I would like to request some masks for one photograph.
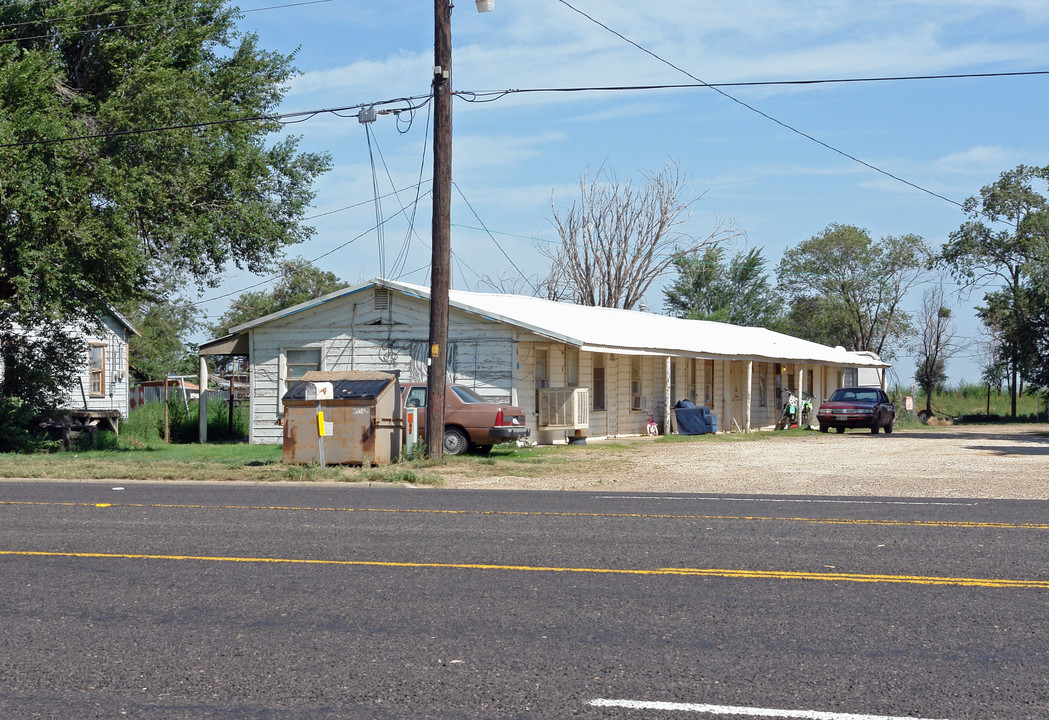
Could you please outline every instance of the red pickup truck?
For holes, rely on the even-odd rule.
[[[445,455],[459,455],[470,449],[487,452],[493,445],[529,437],[530,431],[525,425],[525,413],[520,407],[504,404],[489,402],[467,387],[456,384],[448,384],[445,395],[445,425],[443,439],[443,451]],[[409,408],[421,408],[418,417],[420,437],[425,437],[425,411],[427,388],[426,383],[408,383],[402,385],[402,400],[405,410]]]

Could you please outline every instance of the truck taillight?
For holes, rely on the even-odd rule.
[[[495,425],[500,426],[504,425],[504,416],[502,408],[500,408],[497,413],[495,421]]]

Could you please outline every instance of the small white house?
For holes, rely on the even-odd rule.
[[[131,337],[140,333],[115,310],[111,310],[102,320],[99,327],[86,330],[70,327],[68,333],[79,345],[80,358],[79,369],[71,386],[60,403],[60,408],[81,414],[83,421],[106,420],[115,429],[117,417],[126,417],[129,411],[128,349]],[[18,328],[19,332],[31,335],[32,329]],[[0,364],[0,378],[5,370]]]
[[[84,361],[76,382],[66,397],[63,407],[76,410],[103,411],[117,410],[123,418],[129,413],[129,344],[132,336],[141,334],[124,318],[114,310],[102,320],[101,329],[91,331],[83,337]]]
[[[449,381],[467,385],[483,396],[524,407],[533,438],[542,443],[563,442],[569,434],[583,434],[592,438],[643,435],[650,414],[668,431],[673,429],[672,407],[683,398],[712,408],[723,431],[744,431],[776,424],[788,391],[814,396],[816,406],[844,382],[846,368],[888,368],[877,356],[848,352],[763,329],[668,317],[644,312],[582,306],[517,295],[479,293],[451,290],[447,357]],[[230,335],[200,345],[202,385],[207,371],[204,359],[207,355],[242,355],[248,358],[251,381],[251,443],[281,443],[284,391],[307,371],[399,370],[403,380],[425,380],[428,351],[429,288],[378,278],[234,327]]]

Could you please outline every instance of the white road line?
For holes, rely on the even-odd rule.
[[[978,503],[934,501],[892,501],[858,500],[806,499],[736,497],[676,496],[649,496],[607,495],[597,497],[597,499],[646,500],[678,501],[687,500],[774,503],[829,504],[884,505],[948,506],[953,507],[974,507]]]
[[[683,711],[721,715],[773,718],[799,718],[805,720],[923,720],[908,716],[904,717],[803,710],[772,709],[735,706],[647,701],[604,699],[594,699],[586,704],[597,707],[612,707],[649,710]]]

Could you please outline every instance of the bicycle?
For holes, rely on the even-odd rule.
[[[648,418],[647,427],[647,434],[650,436],[658,436],[658,428],[655,422],[653,413],[646,411],[644,411]]]

